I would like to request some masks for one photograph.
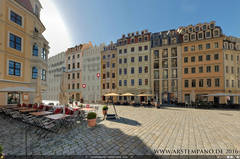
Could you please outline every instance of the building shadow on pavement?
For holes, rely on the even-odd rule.
[[[62,127],[61,131],[56,133],[50,132],[34,126],[31,126],[20,121],[15,120],[8,117],[3,118],[0,114],[0,143],[3,147],[3,152],[7,155],[41,155],[150,155],[150,157],[154,157],[154,152],[138,137],[125,134],[123,131],[117,128],[111,128],[107,127],[102,123],[98,123],[96,127],[92,128],[87,128],[87,122],[83,121],[74,127],[70,129]],[[134,125],[138,125],[139,123],[133,120],[123,118],[117,121]]]
[[[130,119],[122,117],[119,117],[119,119],[110,119],[112,120],[108,119],[107,120],[114,122],[125,124],[135,126],[140,126],[141,124],[137,121]]]

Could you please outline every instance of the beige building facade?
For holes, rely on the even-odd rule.
[[[40,103],[42,99],[42,94],[47,88],[46,78],[47,70],[47,60],[49,47],[47,41],[42,34],[45,30],[45,28],[39,18],[40,17],[41,5],[38,0],[0,0],[0,34],[1,32],[0,41],[0,89],[5,90],[0,92],[0,105],[23,103],[32,103],[36,102]],[[25,92],[21,92],[24,88]]]

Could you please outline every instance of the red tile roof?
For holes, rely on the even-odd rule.
[[[33,13],[33,10],[30,0],[15,0],[15,1],[31,12]]]

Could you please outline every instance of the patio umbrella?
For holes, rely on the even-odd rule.
[[[155,95],[152,94],[138,94],[140,95],[136,95],[140,97],[143,96],[150,97]]]
[[[130,93],[125,93],[120,96],[134,96],[134,94]]]
[[[119,96],[119,94],[115,93],[109,93],[104,95],[105,96],[110,96],[108,97],[113,96]]]

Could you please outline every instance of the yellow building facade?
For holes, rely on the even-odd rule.
[[[0,34],[1,32],[0,41],[0,105],[23,103],[28,103],[41,102],[41,93],[47,89],[46,81],[48,48],[48,43],[42,34],[45,30],[44,26],[41,22],[39,18],[40,14],[41,5],[38,0],[5,0],[0,2]],[[21,87],[25,91],[21,93]]]

